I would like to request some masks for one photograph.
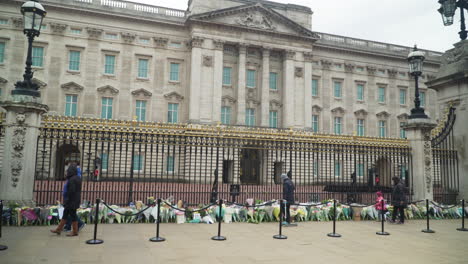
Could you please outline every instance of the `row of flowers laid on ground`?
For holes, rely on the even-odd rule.
[[[57,223],[59,218],[59,211],[63,209],[61,205],[32,208],[25,207],[21,208],[11,204],[3,208],[3,224],[14,225],[48,225]],[[236,222],[261,223],[278,221],[280,216],[280,204],[274,200],[271,205],[264,205],[256,207],[250,207],[235,205],[222,205],[221,215],[225,223]],[[215,205],[210,206],[206,209],[200,210],[204,205],[196,207],[186,207],[180,202],[172,207],[162,202],[160,209],[161,223],[214,223],[219,215],[219,207]],[[153,223],[157,217],[157,206],[151,206],[140,214],[133,215],[148,207],[141,202],[137,202],[127,207],[122,207],[114,205],[110,206],[115,212],[101,204],[99,208],[98,216],[101,223]],[[291,206],[291,217],[296,221],[333,221],[333,201],[329,200],[317,205],[312,204],[295,206]],[[363,207],[358,205],[354,206],[343,205],[338,202],[336,208],[337,220],[349,220],[354,219],[358,216],[365,220],[378,220],[378,212],[374,206]],[[447,209],[443,209],[437,206],[431,205],[429,209],[430,219],[454,219],[462,217],[462,208],[458,206]],[[426,207],[421,204],[410,204],[405,210],[406,219],[424,219],[426,215]],[[77,214],[84,222],[89,223],[94,221],[95,212],[93,207],[82,207],[77,210]],[[388,206],[387,216],[391,216],[393,210],[392,206]],[[468,216],[468,206],[465,210]],[[261,204],[262,200],[256,203]]]

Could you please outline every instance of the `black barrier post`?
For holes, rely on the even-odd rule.
[[[466,229],[465,226],[465,201],[463,198],[462,203],[462,226],[461,228],[457,228],[458,231],[468,231],[467,227]]]
[[[2,232],[3,216],[3,200],[0,200],[0,239],[2,236]],[[0,251],[8,249],[8,247],[4,245],[0,245]]]
[[[218,235],[216,236],[214,236],[210,239],[218,241],[222,241],[226,240],[226,237],[222,236],[221,235],[221,231],[222,213],[222,207],[223,201],[221,198],[219,201],[219,211],[218,220]]]
[[[422,232],[427,233],[435,233],[435,231],[431,230],[429,226],[429,201],[430,200],[426,199],[426,216],[427,224],[427,228],[422,230]]]
[[[282,234],[282,222],[284,217],[285,209],[282,210],[281,208],[283,208],[283,200],[280,200],[280,210],[279,227],[279,234],[273,236],[273,238],[278,239],[287,239],[287,236],[283,235]]]
[[[156,228],[156,236],[152,238],[148,239],[152,242],[161,242],[165,241],[165,238],[159,236],[160,218],[160,209],[161,199],[158,199],[157,202],[158,202],[157,207],[157,211]]]
[[[87,239],[86,244],[101,244],[105,241],[96,238],[97,234],[97,228],[99,219],[99,207],[100,199],[96,199],[95,220],[94,218],[95,222],[94,231],[94,235],[93,239],[88,240]]]
[[[334,198],[333,202],[334,200],[334,209],[333,226],[333,233],[326,234],[328,235],[326,236],[333,237],[341,237],[341,235],[335,232],[336,230],[336,201]]]
[[[383,212],[385,207],[384,208],[385,204],[384,199],[382,199],[381,204],[381,219],[382,217],[381,222],[381,230],[380,232],[376,232],[377,235],[390,235],[390,233],[384,231],[384,223],[385,219],[384,214]]]

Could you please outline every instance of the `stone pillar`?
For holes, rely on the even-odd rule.
[[[200,101],[201,79],[202,57],[202,47],[204,39],[194,37],[191,42],[191,63],[190,86],[189,109],[189,123],[200,123]]]
[[[459,194],[458,198],[463,199],[468,199],[468,109],[468,39],[454,44],[454,48],[446,51],[442,57],[442,65],[436,76],[431,78],[432,80],[426,83],[427,87],[437,91],[439,108],[450,103],[455,106],[456,119],[453,130],[455,145],[458,155],[459,189]]]
[[[282,93],[283,101],[283,128],[289,128],[293,127],[295,123],[294,112],[295,87],[295,78],[294,65],[295,51],[285,51],[285,56],[283,66],[283,76],[284,83],[282,89],[283,95]]]
[[[261,103],[261,121],[260,125],[264,127],[269,127],[269,113],[270,109],[269,96],[269,86],[270,64],[270,50],[268,49],[263,49],[263,58],[262,67],[263,71],[262,78]]]
[[[246,92],[246,46],[241,44],[240,46],[239,44],[239,57],[238,80],[237,103],[237,125],[245,125],[245,120],[246,102],[245,98]]]
[[[412,179],[413,189],[413,196],[412,198],[414,201],[428,199],[433,201],[433,168],[432,164],[433,160],[431,142],[431,130],[436,127],[436,123],[430,119],[409,119],[407,124],[405,127],[407,137],[410,143],[412,158],[412,175],[410,172],[410,179]]]
[[[213,82],[212,115],[212,119],[213,123],[217,123],[221,121],[222,88],[223,88],[222,80],[223,76],[223,54],[224,42],[222,41],[214,40],[213,42],[214,50],[214,71]]]
[[[303,127],[308,130],[312,130],[312,65],[313,57],[312,53],[310,53],[304,52],[303,57],[304,55],[304,63],[305,61],[304,70],[304,122]]]
[[[22,206],[34,206],[33,188],[34,184],[37,140],[41,123],[41,115],[49,110],[46,105],[41,104],[39,100],[35,100],[28,96],[15,96],[15,100],[0,102],[0,106],[7,111],[4,122],[5,134],[5,140],[0,181],[0,199],[8,201],[16,202]]]
[[[100,38],[102,34],[103,30],[99,28],[86,28],[89,37],[88,42],[86,49],[86,67],[83,67],[83,75],[86,76],[84,83],[84,87],[85,87],[83,99],[86,102],[93,102],[100,101],[100,98],[96,98],[96,94],[97,82],[96,82],[103,73],[104,66],[100,62],[103,56],[100,50]],[[100,109],[95,107],[99,104],[91,103],[93,104],[86,104],[86,107],[84,107],[82,112],[84,117],[100,117]]]

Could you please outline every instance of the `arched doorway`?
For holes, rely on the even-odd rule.
[[[78,147],[74,145],[70,144],[62,144],[58,149],[56,153],[55,177],[57,180],[61,180],[65,179],[65,173],[66,167],[68,164],[73,162],[76,163],[80,162],[80,159],[81,155]]]

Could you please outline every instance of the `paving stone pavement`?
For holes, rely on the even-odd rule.
[[[4,227],[0,244],[9,246],[8,250],[0,252],[0,264],[56,263],[61,264],[82,264],[101,263],[118,264],[122,263],[139,264],[235,264],[266,263],[270,264],[301,263],[415,263],[468,264],[468,233],[455,230],[461,225],[460,220],[440,220],[431,222],[431,229],[435,230],[436,234],[427,234],[420,231],[425,228],[425,221],[414,220],[402,225],[386,225],[386,231],[390,232],[390,236],[379,236],[374,233],[380,229],[380,222],[368,221],[357,222],[351,221],[337,222],[337,233],[341,234],[342,238],[331,238],[326,235],[332,231],[332,222],[304,222],[295,227],[284,228],[282,233],[289,237],[285,240],[276,240],[271,237],[278,233],[278,224],[272,223],[253,224],[241,223],[222,224],[222,235],[227,237],[227,241],[214,241],[209,238],[217,234],[217,225],[197,224],[161,224],[161,235],[167,239],[164,243],[152,243],[147,240],[155,235],[155,224],[115,224],[99,225],[97,238],[105,240],[103,245],[86,245],[85,241],[92,238],[93,226],[89,225],[76,237],[57,236],[49,232],[49,227],[38,226],[24,227]]]

